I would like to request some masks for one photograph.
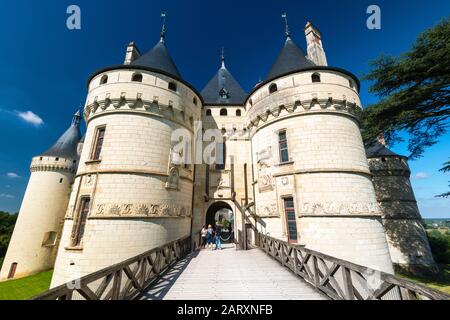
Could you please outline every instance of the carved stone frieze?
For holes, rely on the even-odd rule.
[[[127,203],[122,204],[114,203],[101,203],[96,205],[92,210],[90,217],[112,218],[119,217],[123,218],[130,217],[134,218],[135,217],[190,217],[191,215],[190,207],[181,205],[173,204],[169,202],[162,203],[135,203],[137,204]]]
[[[257,211],[257,215],[262,218],[267,217],[279,217],[280,215],[276,204],[274,203],[270,204],[269,204],[258,207]]]
[[[300,207],[299,216],[312,215],[381,215],[381,210],[378,203],[360,203],[358,202],[350,203],[328,202],[320,203],[303,203]]]

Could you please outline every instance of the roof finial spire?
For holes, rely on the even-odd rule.
[[[285,24],[285,35],[287,40],[290,39],[290,32],[287,18],[287,14],[288,13],[284,12],[281,17],[284,18]]]
[[[72,119],[72,124],[73,126],[77,126],[77,128],[80,124],[81,120],[81,113],[79,108],[73,116]]]
[[[225,68],[225,58],[224,51],[224,47],[222,47],[221,56],[221,67],[224,68]]]
[[[163,21],[162,23],[162,27],[160,35],[160,42],[164,42],[165,41],[166,25],[165,27],[166,21],[166,12],[164,11],[162,12],[161,13],[161,17]]]

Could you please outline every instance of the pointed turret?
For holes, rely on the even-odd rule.
[[[31,173],[14,230],[0,274],[0,280],[16,278],[30,275],[53,268],[57,252],[68,202],[79,160],[77,149],[81,137],[80,130],[81,115],[79,110],[73,116],[71,125],[50,149],[41,155],[33,158],[30,167]]]
[[[307,59],[305,52],[295,44],[291,38],[291,36],[286,13],[282,13],[282,18],[284,18],[285,26],[285,43],[276,60],[266,78],[266,80],[269,80],[290,72],[314,66],[314,63]]]
[[[202,91],[201,94],[206,104],[243,104],[244,101],[247,95],[239,84],[225,66],[225,58],[222,50],[221,61],[221,66],[219,69]]]
[[[158,43],[149,51],[130,63],[131,65],[138,66],[147,67],[159,70],[170,75],[174,76],[179,79],[182,79],[181,75],[173,60],[170,55],[165,43],[166,32],[165,21],[165,13],[160,14],[164,19],[160,35],[160,39]]]
[[[78,158],[77,147],[79,142],[81,138],[80,125],[81,118],[80,111],[77,111],[73,116],[71,125],[60,137],[55,143],[52,147],[45,152],[40,155],[43,156],[48,156],[74,159]]]
[[[287,32],[285,43],[276,60],[266,78],[266,80],[273,79],[284,74],[294,71],[299,70],[306,68],[313,67],[314,65],[311,61],[307,59],[304,51],[295,44]]]

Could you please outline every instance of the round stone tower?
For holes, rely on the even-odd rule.
[[[387,148],[383,139],[372,141],[367,145],[366,151],[370,168],[373,175],[373,181],[375,188],[377,199],[380,205],[383,214],[382,218],[389,246],[390,254],[395,267],[400,270],[416,274],[426,274],[437,272],[437,267],[434,261],[425,231],[421,223],[421,217],[410,181],[410,171],[407,157],[396,154]]]
[[[31,174],[4,262],[0,274],[0,280],[22,277],[53,268],[55,260],[65,214],[74,177],[78,163],[79,155],[77,151],[81,136],[79,127],[81,117],[78,111],[73,118],[72,124],[50,149],[39,156],[33,157],[30,168]]]
[[[63,235],[52,281],[52,287],[121,261],[190,234],[192,206],[193,176],[194,166],[190,160],[193,153],[193,140],[194,122],[199,120],[202,106],[202,98],[192,86],[183,80],[167,50],[163,32],[160,41],[148,52],[142,55],[132,42],[128,47],[124,64],[103,69],[92,75],[88,82],[88,94],[84,112],[87,128],[84,145],[65,220]],[[184,150],[178,150],[179,136],[183,136]]]
[[[252,145],[256,211],[258,217],[257,228],[262,232],[293,243],[303,244],[308,248],[379,270],[392,273],[392,264],[371,177],[359,126],[358,114],[362,109],[358,93],[359,81],[354,75],[345,70],[324,65],[327,59],[308,56],[294,44],[287,29],[285,44],[265,81],[258,84],[249,95],[245,104]],[[309,40],[321,44],[320,33],[309,22],[305,30]]]

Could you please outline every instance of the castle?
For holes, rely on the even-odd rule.
[[[121,261],[168,242],[199,231],[203,225],[222,219],[217,212],[228,212],[230,235],[241,248],[256,241],[256,231],[391,274],[395,266],[412,270],[433,270],[435,266],[409,179],[410,173],[406,158],[389,151],[382,140],[363,145],[358,118],[362,108],[357,77],[345,70],[328,65],[320,33],[310,22],[305,28],[307,54],[295,44],[286,23],[285,42],[266,78],[246,93],[228,70],[223,55],[220,68],[200,93],[182,77],[167,50],[164,27],[159,42],[149,51],[142,55],[134,43],[128,44],[124,63],[97,71],[88,79],[88,92],[83,114],[87,129],[83,139],[80,132],[81,113],[76,113],[69,128],[49,150],[33,158],[30,168],[31,174],[12,239],[0,274],[0,280],[24,276],[54,267],[52,287]]]

